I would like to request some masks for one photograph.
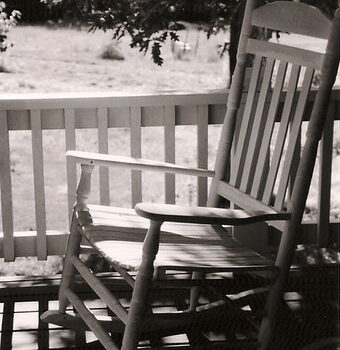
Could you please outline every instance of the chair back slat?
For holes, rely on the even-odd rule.
[[[308,50],[276,43],[255,39],[249,39],[247,46],[247,52],[251,54],[260,54],[266,57],[286,61],[298,65],[315,68],[316,69],[321,69],[324,57],[323,53]]]
[[[264,127],[266,120],[267,114],[265,110],[267,96],[270,89],[273,70],[275,61],[270,58],[266,60],[266,65],[264,70],[264,74],[259,96],[258,102],[255,114],[254,121],[251,133],[246,157],[243,169],[242,180],[241,179],[240,189],[249,194],[252,183],[255,170],[256,164],[259,154],[260,142],[263,137]]]
[[[264,129],[262,141],[260,149],[253,182],[252,188],[250,193],[252,197],[257,199],[261,198],[263,194],[265,181],[266,177],[266,172],[268,171],[268,167],[266,166],[269,162],[269,149],[279,104],[281,94],[285,79],[288,64],[282,60],[279,65],[270,103],[267,120]]]
[[[285,196],[292,168],[295,151],[299,141],[300,129],[305,108],[307,101],[308,95],[312,82],[314,74],[314,70],[307,68],[305,73],[304,78],[303,84],[300,92],[299,99],[297,103],[297,107],[295,113],[290,130],[289,142],[286,153],[284,163],[283,161],[282,171],[278,188],[275,200],[274,206],[277,210],[281,211],[284,204]]]
[[[235,154],[232,161],[231,170],[231,174],[230,183],[235,186],[238,187],[241,180],[241,176],[244,163],[245,159],[245,150],[247,150],[248,146],[249,137],[252,126],[253,120],[252,116],[254,113],[256,106],[256,95],[258,84],[260,79],[260,75],[262,64],[262,57],[258,55],[255,58],[254,65],[251,77],[247,99],[243,117],[237,144]]]
[[[274,187],[276,181],[276,177],[278,172],[282,154],[284,147],[289,124],[291,117],[294,104],[294,99],[296,92],[298,82],[300,73],[301,67],[297,65],[293,65],[291,70],[291,74],[289,79],[288,88],[282,114],[277,137],[268,175],[263,197],[262,199],[265,204],[270,205],[272,199],[272,195]]]
[[[327,39],[329,35],[331,26],[331,21],[316,8],[311,6],[308,7],[304,4],[294,1],[278,1],[266,5],[254,10],[252,18],[252,24],[260,27],[287,32]]]

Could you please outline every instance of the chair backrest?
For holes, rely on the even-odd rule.
[[[227,106],[227,110],[215,166],[215,176],[211,185],[208,206],[222,206],[225,197],[243,209],[268,209],[280,211],[288,204],[288,211],[294,211],[299,205],[299,213],[303,212],[313,170],[318,142],[321,137],[332,87],[336,76],[339,60],[339,28],[340,14],[338,9],[332,21],[316,8],[303,3],[288,1],[278,1],[256,8],[256,0],[248,0],[239,43],[236,68],[234,73]],[[326,40],[327,47],[324,53],[316,52],[275,42],[250,38],[257,27],[266,30],[293,33]],[[320,71],[320,83],[311,114],[303,155],[297,152],[300,142],[301,127],[315,74]],[[239,110],[248,55],[253,55],[253,66],[244,109]],[[298,193],[298,203],[291,205],[294,191]],[[286,191],[289,185],[293,190],[289,199]],[[280,119],[277,128],[274,124]]]
[[[292,216],[285,224],[276,259],[276,264],[280,269],[279,283],[283,283],[289,272],[298,236],[298,229],[301,223],[315,163],[318,145],[325,124],[332,87],[335,81],[339,63],[340,10],[336,10],[333,21],[329,19],[317,9],[306,4],[290,1],[278,1],[256,8],[255,0],[248,0],[241,32],[236,65],[227,105],[227,109],[215,165],[215,175],[211,183],[208,206],[223,206],[226,198],[243,209],[257,209],[281,211],[285,205]],[[326,51],[322,53],[251,38],[255,27],[326,39]],[[297,152],[302,123],[315,71],[320,71],[320,83],[318,87],[309,119],[307,132],[302,152]],[[239,112],[248,54],[254,55],[253,67],[244,109]],[[292,189],[287,199],[287,189],[289,182]],[[274,124],[279,119],[279,126],[275,131]],[[235,130],[239,123],[239,132],[236,138]],[[241,122],[237,120],[239,116],[243,116]]]

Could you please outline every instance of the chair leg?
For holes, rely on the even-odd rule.
[[[74,282],[74,278],[76,271],[73,265],[72,260],[72,256],[79,256],[80,249],[80,245],[82,238],[81,234],[79,233],[79,229],[78,222],[74,214],[71,223],[70,234],[68,240],[65,258],[62,277],[61,283],[60,285],[58,298],[59,300],[59,313],[65,313],[67,307],[69,303],[67,298],[65,294],[65,290],[72,287]]]
[[[190,295],[190,301],[189,310],[192,311],[197,307],[199,299],[201,294],[202,286],[195,286],[191,288]],[[199,279],[203,280],[205,277],[205,272],[201,271],[194,271],[192,275],[192,279]]]
[[[142,262],[140,266],[136,277],[127,324],[125,330],[123,338],[121,350],[133,350],[137,349],[144,317],[147,311],[149,293],[152,283],[154,267],[153,264],[158,251],[161,222],[157,222],[151,221],[150,226],[143,245]]]
[[[279,314],[279,310],[281,302],[283,297],[282,290],[282,281],[278,278],[275,284],[271,288],[267,300],[264,311],[264,315],[261,324],[259,334],[259,342],[260,346],[259,350],[266,350],[270,349],[270,345],[273,339],[274,334],[275,330],[274,330]]]

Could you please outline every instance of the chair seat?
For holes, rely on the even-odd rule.
[[[221,226],[216,227],[204,224],[169,223],[165,222],[162,226],[159,251],[154,264],[156,270],[183,270],[187,271],[202,270],[209,272],[242,270],[275,269],[272,261],[263,257],[232,238],[226,229]],[[112,264],[131,271],[137,271],[141,262],[143,241],[149,225],[149,221],[137,215],[133,209],[127,209],[95,205],[89,205],[89,212],[79,212],[79,221],[83,228],[82,232],[84,236],[106,260]]]

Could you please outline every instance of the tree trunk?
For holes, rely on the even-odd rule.
[[[233,16],[232,16],[230,24],[230,43],[228,52],[229,54],[229,86],[230,86],[232,78],[233,73],[235,69],[236,63],[236,57],[239,39],[243,18],[245,8],[246,0],[242,0],[236,9]]]
[[[229,74],[230,72],[229,86],[230,86],[232,78],[233,73],[236,65],[236,57],[238,45],[242,24],[245,8],[246,0],[241,0],[234,13],[231,18],[230,27],[230,36],[229,57]],[[252,37],[257,38],[263,40],[267,40],[271,37],[272,31],[266,30],[260,28],[256,28],[253,33]],[[252,56],[248,58],[247,66],[251,67],[253,61]],[[257,0],[257,6],[261,6],[265,4],[265,0]]]

